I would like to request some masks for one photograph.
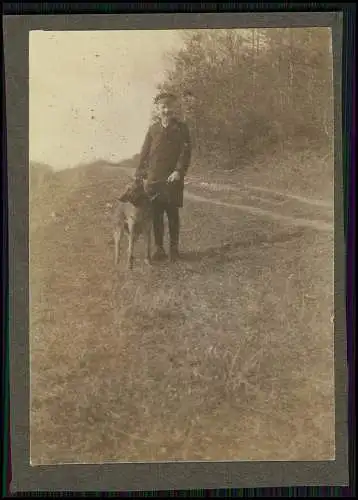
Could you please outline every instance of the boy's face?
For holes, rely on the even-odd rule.
[[[173,100],[163,100],[159,102],[157,107],[159,116],[162,121],[167,121],[174,116],[175,111],[174,102]]]

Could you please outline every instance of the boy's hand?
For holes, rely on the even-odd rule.
[[[178,172],[174,171],[168,178],[168,182],[174,182],[180,180],[180,174]]]

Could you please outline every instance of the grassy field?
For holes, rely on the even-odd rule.
[[[325,460],[334,458],[334,391],[333,366],[333,232],[289,226],[230,208],[186,200],[182,213],[182,248],[184,259],[179,263],[147,266],[143,263],[144,244],[138,245],[133,273],[126,272],[124,251],[120,267],[114,268],[111,235],[111,206],[128,178],[118,169],[99,165],[58,172],[31,191],[30,232],[31,464],[116,461],[216,460]],[[314,208],[304,216],[314,218]]]

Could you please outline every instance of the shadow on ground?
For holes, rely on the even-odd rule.
[[[180,260],[187,262],[199,262],[203,260],[203,258],[217,260],[223,263],[235,260],[239,257],[231,252],[240,249],[246,249],[254,246],[257,247],[261,245],[273,245],[277,243],[285,243],[302,237],[304,230],[301,229],[293,232],[288,232],[276,233],[271,237],[261,236],[259,233],[252,238],[247,240],[234,241],[225,243],[219,246],[209,247],[203,250],[198,250],[182,251],[180,255]]]

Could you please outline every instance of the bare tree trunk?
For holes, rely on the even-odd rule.
[[[310,109],[312,109],[313,103],[313,87],[314,69],[309,68],[308,71],[309,72],[308,79],[308,97],[310,105]],[[312,44],[312,32],[310,28],[308,28],[308,53],[310,53],[310,51]]]
[[[294,37],[293,30],[291,27],[289,34],[289,43],[288,66],[288,106],[290,113],[295,113],[294,90],[294,62],[293,58],[294,54]],[[293,135],[294,121],[290,125],[289,130],[289,135]]]
[[[239,35],[236,35],[235,40],[235,64],[236,68],[238,66],[240,62],[241,50],[241,40],[239,37]]]
[[[291,28],[290,33],[290,40],[289,61],[289,93],[291,101],[290,104],[293,105],[293,89],[294,71],[293,50],[294,44],[294,40],[293,31]]]
[[[256,68],[255,39],[256,30],[254,27],[252,30],[252,90],[253,100],[255,103],[256,93]]]

